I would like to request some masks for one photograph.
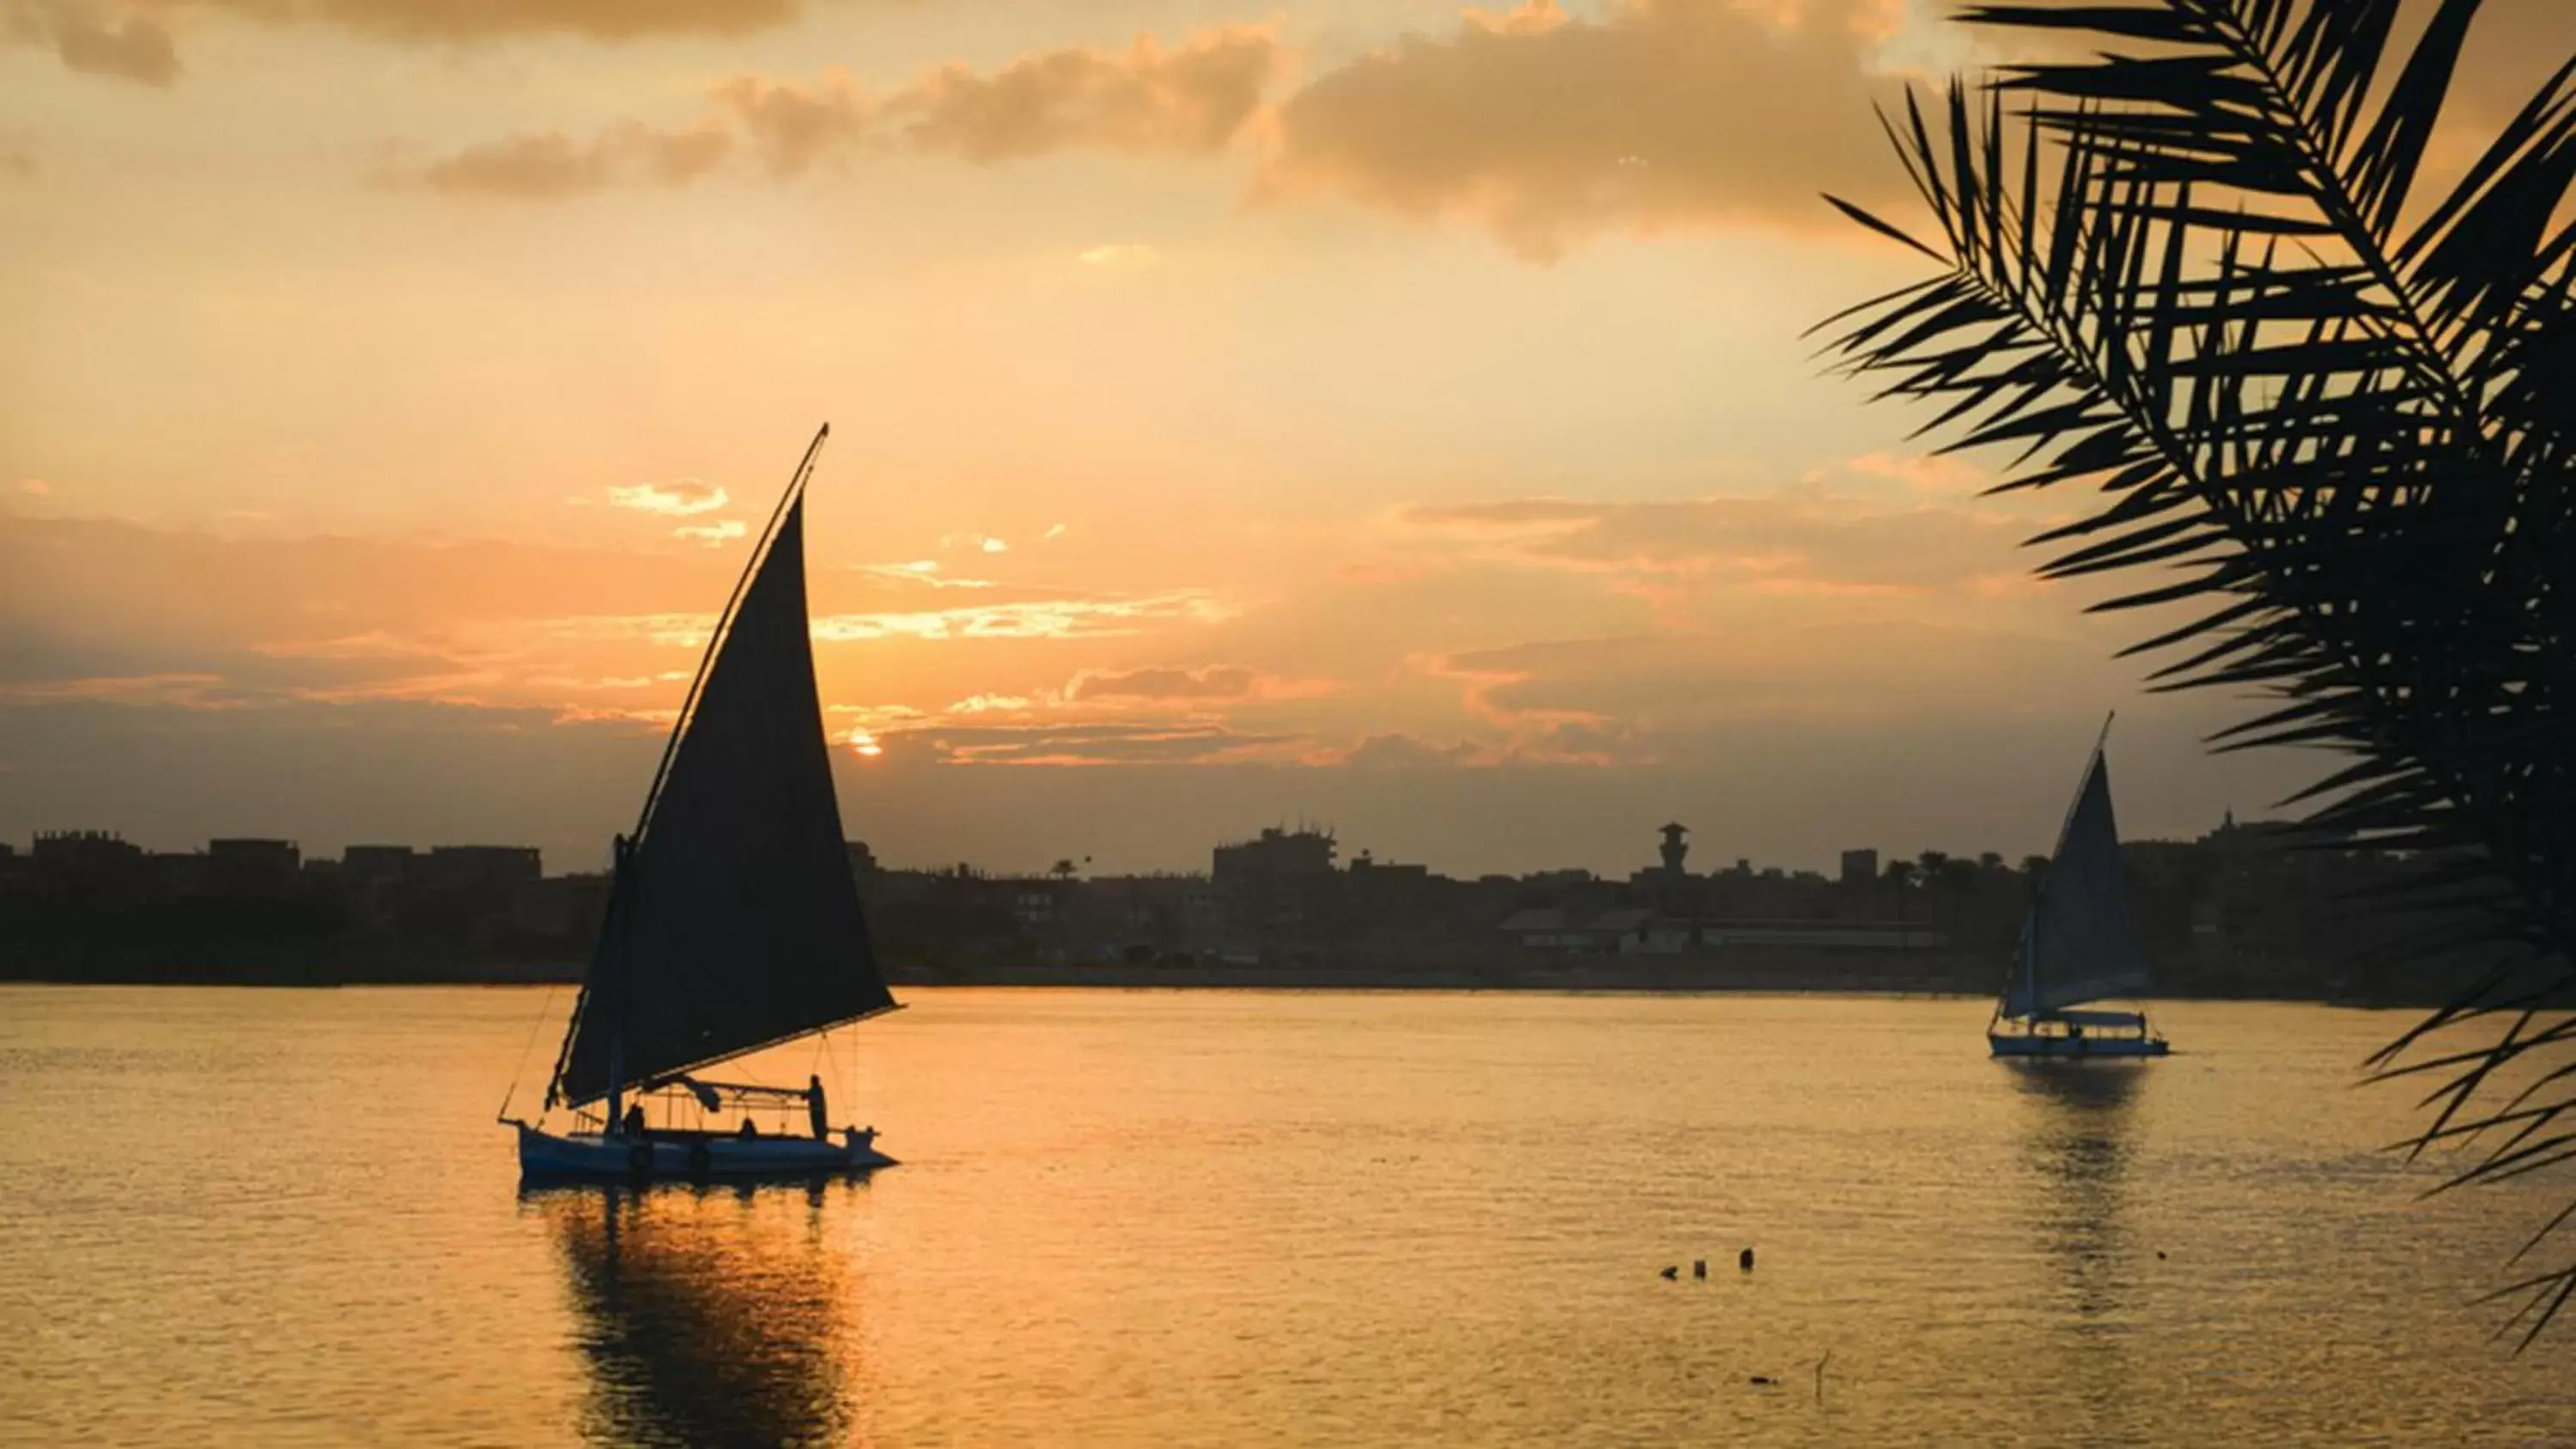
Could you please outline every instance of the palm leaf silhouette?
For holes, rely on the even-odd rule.
[[[2193,615],[2130,648],[2158,655],[2157,688],[2220,687],[2265,699],[2261,712],[2217,736],[2222,749],[2294,744],[2338,751],[2340,768],[2299,797],[2313,841],[2405,852],[2421,868],[2391,910],[2388,951],[2436,955],[2459,984],[2453,1000],[2372,1059],[2378,1073],[2435,1082],[2413,1151],[2467,1143],[2471,1155],[2446,1186],[2504,1180],[2576,1158],[2576,1027],[2550,1009],[2576,987],[2576,734],[2568,717],[2576,483],[2568,413],[2576,382],[2576,229],[2558,216],[2576,173],[2576,62],[2551,77],[2446,191],[2418,194],[2427,155],[2478,0],[2437,0],[2410,46],[2397,46],[2401,0],[2103,0],[2099,3],[1969,5],[1966,21],[2083,42],[2090,59],[2018,65],[1881,117],[1939,231],[1927,240],[1835,197],[1845,214],[1936,259],[1935,274],[1828,320],[1836,368],[1927,405],[1948,449],[2015,449],[2004,490],[2089,484],[2098,506],[2040,537],[2046,578],[2148,572],[2101,609],[2192,607]],[[2526,1345],[2576,1292],[2573,1262],[2508,1286]],[[2540,1249],[2574,1209],[2543,1225],[2524,1251]]]

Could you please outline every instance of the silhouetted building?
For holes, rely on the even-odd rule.
[[[1497,929],[1509,941],[1525,949],[1536,950],[1589,951],[1593,945],[1591,936],[1568,919],[1568,912],[1559,907],[1531,907],[1514,911],[1499,923]]]
[[[1064,899],[1071,894],[1077,882],[1055,878],[1030,878],[1010,880],[1010,910],[1024,931],[1035,937],[1054,939],[1059,934],[1066,915],[1062,907]]]
[[[149,869],[143,849],[107,831],[76,830],[37,833],[32,844],[28,868],[35,888],[48,893],[88,898],[131,896],[149,890]]]
[[[1365,850],[1351,861],[1343,874],[1340,916],[1351,930],[1363,932],[1437,915],[1443,888],[1454,883],[1433,875],[1427,865],[1382,862]]]
[[[90,830],[38,832],[34,838],[31,859],[39,870],[68,875],[97,875],[130,870],[139,864],[145,854],[140,846],[127,842],[113,832]]]
[[[408,884],[419,854],[411,847],[391,845],[350,845],[342,853],[340,880],[344,889],[362,891],[398,889]]]
[[[148,890],[154,897],[173,900],[201,898],[212,893],[208,856],[201,852],[154,852],[145,857],[144,864]]]
[[[299,846],[290,840],[240,839],[211,839],[206,854],[206,887],[210,894],[227,899],[284,899],[297,893],[301,860]]]
[[[1313,878],[1330,874],[1335,870],[1336,842],[1331,833],[1302,828],[1293,832],[1267,827],[1253,840],[1219,846],[1214,850],[1211,876],[1222,892],[1247,882]]]
[[[366,928],[381,930],[393,926],[407,893],[412,889],[419,854],[410,846],[370,844],[347,846],[342,853],[339,872],[334,885],[339,898],[357,922]]]
[[[435,846],[414,867],[414,883],[429,891],[487,893],[501,898],[522,885],[542,878],[540,850],[526,846]]]
[[[1224,935],[1229,945],[1267,952],[1317,948],[1329,935],[1337,876],[1334,863],[1337,846],[1331,833],[1301,828],[1295,832],[1269,827],[1252,840],[1216,847],[1211,878],[1222,910]]]
[[[1667,877],[1678,878],[1686,874],[1684,863],[1688,850],[1685,840],[1687,828],[1677,823],[1668,823],[1661,828],[1662,843],[1659,851],[1662,871]]]
[[[1839,879],[1741,861],[1703,876],[1686,873],[1686,828],[1666,825],[1659,862],[1618,881],[1575,869],[1459,881],[1361,852],[1342,869],[1329,831],[1274,829],[1216,848],[1208,876],[993,877],[966,865],[938,871],[884,869],[864,842],[846,844],[880,956],[921,980],[977,980],[981,971],[1062,965],[1318,967],[1366,984],[1375,972],[1438,974],[1468,984],[1503,980],[1800,990],[1828,980],[1896,990],[1990,990],[2022,929],[2038,870],[2009,868],[1996,852],[1886,860],[1873,848],[1841,852]],[[338,860],[303,860],[294,841],[226,838],[195,852],[149,853],[106,831],[41,833],[25,852],[0,844],[0,975],[63,971],[75,979],[193,979],[189,973],[251,971],[272,979],[434,979],[490,972],[577,971],[593,940],[609,882],[604,874],[544,878],[537,850],[508,846],[349,846]],[[2390,925],[2355,904],[2385,898],[2421,862],[2382,852],[2325,849],[2282,826],[2230,820],[2197,841],[2128,841],[2121,852],[2132,914],[2161,986],[2179,993],[2429,1001],[2447,987],[2438,965],[2374,965],[2365,951]]]
[[[1152,957],[1210,951],[1219,943],[1220,913],[1214,886],[1207,876],[1174,875],[1092,877],[1067,894],[1063,906],[1069,915],[1063,928],[1075,949],[1097,959]]]
[[[586,947],[595,937],[608,893],[609,878],[604,872],[550,877],[522,884],[511,894],[508,917],[512,928],[526,936]]]

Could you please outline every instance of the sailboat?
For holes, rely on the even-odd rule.
[[[832,1128],[819,1072],[802,1087],[710,1079],[702,1073],[729,1061],[897,1009],[874,959],[840,824],[811,653],[803,555],[803,499],[828,424],[811,442],[719,619],[631,834],[617,838],[609,904],[536,1124],[512,1118],[523,1175],[637,1178],[753,1176],[891,1166],[871,1128]],[[572,1118],[564,1131],[545,1130],[558,1108]]]
[[[2105,753],[2109,723],[2105,722],[2021,932],[2011,971],[1988,1029],[1989,1048],[1996,1057],[2051,1058],[2143,1057],[2167,1055],[2170,1044],[2151,1030],[2143,1012],[2076,1008],[2107,999],[2135,1000],[2149,989],[2147,962],[2136,936],[2126,898]]]

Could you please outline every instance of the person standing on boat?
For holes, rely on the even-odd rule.
[[[642,1141],[646,1136],[646,1127],[644,1110],[640,1101],[630,1105],[623,1121],[623,1135],[631,1141]]]
[[[813,1136],[817,1141],[829,1140],[828,1115],[824,1088],[819,1078],[819,1073],[809,1074],[809,1085],[807,1091],[810,1127]]]

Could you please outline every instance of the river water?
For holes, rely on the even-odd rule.
[[[566,999],[519,989],[289,991],[0,987],[0,1442],[51,1445],[1257,1444],[2576,1444],[2576,1326],[2518,1356],[2490,1338],[2503,1310],[2471,1303],[2568,1183],[2420,1198],[2443,1171],[2379,1150],[2415,1122],[2403,1089],[2351,1089],[2359,1060],[2405,1017],[2293,1006],[2174,1004],[2157,1012],[2179,1054],[2144,1066],[2019,1071],[1983,1056],[1981,1001],[923,990],[828,1054],[840,1114],[875,1123],[902,1167],[827,1186],[520,1193],[508,1134],[492,1116],[522,1060],[521,1099],[540,1086]],[[809,1045],[761,1065],[798,1082],[818,1059]]]

